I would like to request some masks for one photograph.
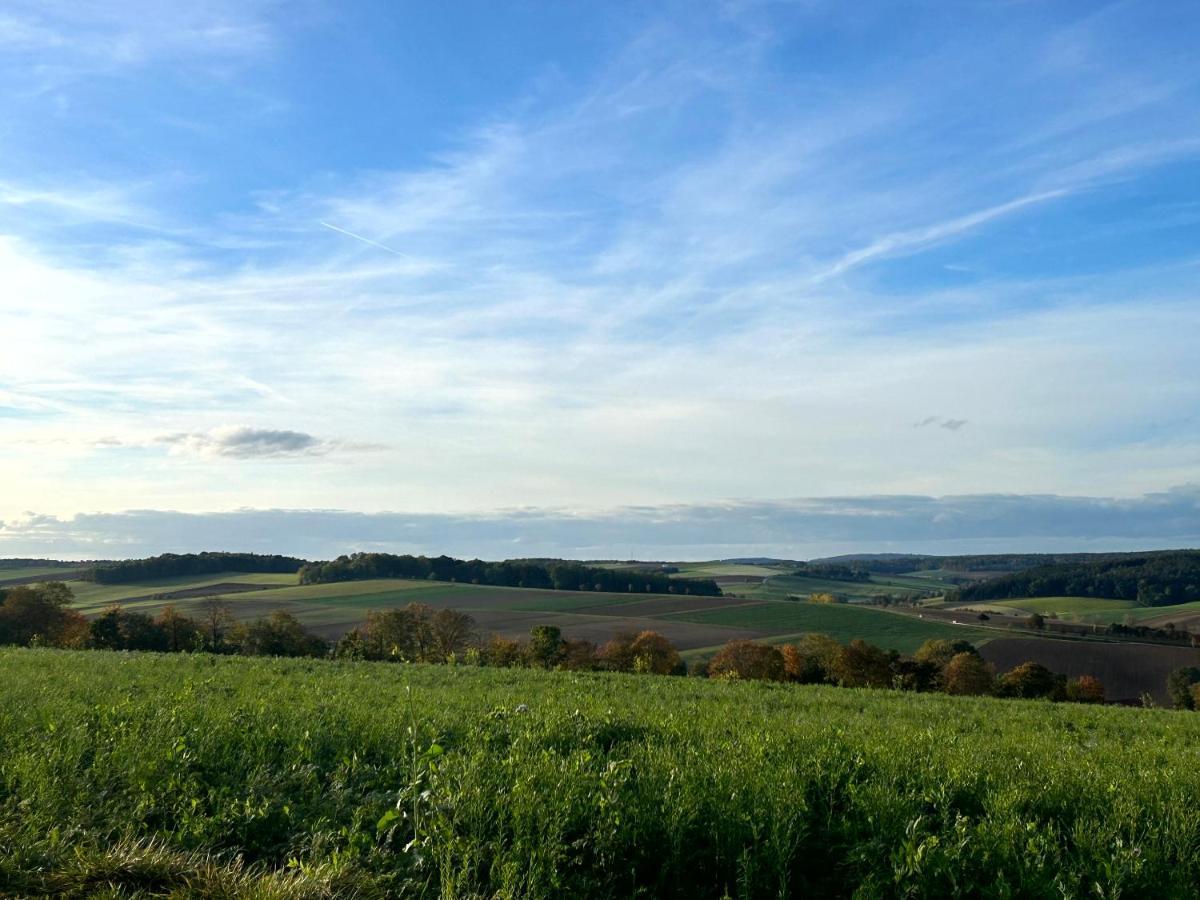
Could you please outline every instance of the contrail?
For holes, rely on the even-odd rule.
[[[409,259],[414,259],[409,255],[380,243],[321,220],[319,224],[324,227],[331,230],[358,240],[369,245],[379,248],[398,256]]]

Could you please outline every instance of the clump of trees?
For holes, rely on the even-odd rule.
[[[144,559],[128,560],[98,564],[80,574],[81,579],[106,584],[118,584],[181,576],[211,574],[224,572],[261,573],[295,573],[304,565],[304,560],[287,556],[221,552],[204,552],[196,554],[164,554]]]
[[[89,626],[85,618],[69,607],[74,595],[63,582],[51,582],[0,590],[0,644],[14,644],[23,646],[40,645],[77,648],[87,646]]]
[[[1200,597],[1200,551],[1186,550],[1094,557],[1075,561],[1044,565],[963,587],[955,599],[968,602],[1048,596],[1082,596],[1131,600],[1143,606],[1172,605]]]
[[[478,560],[461,560],[446,556],[431,557],[380,553],[357,553],[327,562],[308,563],[300,569],[300,582],[307,584],[381,578],[407,578],[489,585],[579,591],[678,593],[707,596],[721,596],[721,589],[713,579],[673,579],[663,572],[595,567],[568,561],[512,560],[497,562]]]
[[[827,635],[811,634],[794,643],[777,646],[746,640],[729,641],[697,674],[724,679],[746,679],[920,691],[939,691],[953,695],[1034,698],[1090,703],[1104,702],[1104,686],[1093,676],[1085,676],[1069,681],[1036,663],[1026,663],[998,678],[969,641],[927,640],[910,658],[857,639],[843,645]]]
[[[870,581],[871,573],[865,566],[858,564],[849,565],[830,563],[810,562],[812,563],[802,563],[791,574],[795,576],[854,582],[865,582]]]

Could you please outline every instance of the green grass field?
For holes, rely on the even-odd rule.
[[[233,582],[263,585],[297,585],[297,576],[293,574],[268,574],[227,572],[196,576],[184,576],[162,579],[149,580],[131,584],[108,585],[81,581],[67,582],[75,595],[76,607],[86,614],[100,611],[106,606],[132,598],[189,589],[202,588],[212,585]]]
[[[1057,618],[1072,619],[1077,618],[1082,621],[1094,621],[1096,616],[1106,622],[1119,621],[1125,612],[1136,606],[1132,601],[1085,597],[1040,597],[1040,598],[997,601],[989,602],[989,606],[1029,613],[1036,613]]]
[[[1192,897],[1200,880],[1200,714],[677,678],[354,663],[0,649],[0,895],[97,897],[732,897]]]
[[[759,565],[713,562],[693,563],[673,563],[681,570],[673,577],[705,577],[728,576],[761,576],[768,577],[777,575],[790,570],[790,567],[763,566]]]
[[[61,567],[27,567],[15,568],[0,568],[0,584],[10,581],[39,577],[55,578],[60,579],[74,575],[77,570]]]
[[[844,643],[857,637],[884,648],[912,654],[927,639],[943,638],[979,641],[994,636],[985,630],[918,619],[914,616],[847,604],[821,604],[782,601],[744,608],[717,609],[703,612],[677,614],[670,617],[703,624],[729,625],[760,630],[780,636],[794,637],[802,633],[817,632],[826,633]]]
[[[761,584],[736,584],[728,586],[728,593],[759,599],[785,599],[791,596],[807,597],[813,593],[831,593],[852,600],[865,600],[888,594],[904,596],[944,590],[947,586],[944,582],[919,576],[900,575],[874,576],[867,583],[784,574],[771,577]]]

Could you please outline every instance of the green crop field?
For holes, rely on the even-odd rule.
[[[927,639],[943,638],[979,641],[993,636],[990,632],[980,629],[918,619],[914,616],[873,608],[839,604],[778,601],[760,605],[675,614],[671,618],[702,624],[719,625],[734,625],[788,638],[806,632],[826,633],[842,642],[860,638],[884,648],[911,654]]]
[[[1090,621],[1097,616],[1105,621],[1120,621],[1125,611],[1136,606],[1132,601],[1087,597],[1041,597],[1039,598],[992,601],[987,605],[1021,612],[1034,613],[1061,618],[1086,618]]]
[[[1200,882],[1200,714],[678,678],[356,663],[9,649],[0,654],[0,895],[322,897],[742,897],[791,896],[924,897],[1184,897]]]
[[[135,583],[111,585],[72,580],[68,584],[75,596],[77,609],[86,614],[101,611],[105,606],[132,598],[144,597],[184,590],[199,589],[214,585],[234,582],[239,583],[272,586],[297,585],[297,576],[293,574],[252,574],[228,572],[198,576],[194,575],[144,581]]]
[[[869,582],[859,582],[789,575],[772,576],[760,584],[737,584],[728,586],[728,592],[741,596],[765,599],[785,599],[790,596],[806,597],[813,593],[831,593],[852,600],[865,600],[887,594],[907,596],[947,589],[948,585],[935,579],[904,575],[873,576]]]
[[[64,578],[72,577],[77,573],[76,569],[60,567],[27,567],[15,568],[0,568],[0,584],[11,581],[40,577],[60,580]]]
[[[692,577],[740,576],[762,576],[766,577],[778,575],[785,571],[789,571],[790,567],[763,566],[759,565],[715,562],[695,563],[672,563],[681,570],[674,576],[679,578]]]

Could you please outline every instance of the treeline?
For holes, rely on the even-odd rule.
[[[84,562],[68,562],[59,560],[24,558],[6,558],[0,560],[0,571],[13,569],[34,568],[67,568],[72,569],[95,564]]]
[[[199,604],[196,616],[188,616],[167,605],[154,617],[114,605],[90,622],[70,607],[72,591],[62,582],[0,590],[0,644],[86,649],[167,652],[202,652],[256,656],[305,657],[619,672],[785,682],[995,697],[1098,703],[1105,701],[1103,683],[1088,674],[1072,680],[1030,661],[998,676],[968,641],[928,640],[910,657],[857,639],[844,645],[825,634],[809,634],[794,643],[779,646],[745,640],[730,641],[710,659],[685,666],[676,648],[662,635],[652,631],[622,633],[603,644],[565,638],[556,626],[535,626],[524,641],[481,632],[471,616],[458,611],[416,604],[368,613],[365,623],[332,643],[304,628],[296,618],[281,610],[251,621],[234,621],[230,605],[214,597]],[[1200,710],[1200,667],[1173,671],[1167,683],[1174,707]]]
[[[794,576],[853,582],[866,582],[870,580],[872,574],[866,568],[860,565],[845,565],[829,563],[802,563],[790,574]]]
[[[862,568],[873,574],[897,574],[938,569],[956,572],[1012,573],[1045,566],[1081,563],[1111,562],[1147,554],[1123,552],[1107,553],[1014,553],[951,555],[947,556],[912,554],[847,555],[811,560],[809,564],[831,564]]]
[[[1171,605],[1200,598],[1200,551],[1188,550],[1126,555],[1081,562],[1042,566],[964,587],[946,599],[969,602],[1049,596],[1084,596],[1134,601],[1143,606]]]
[[[229,605],[214,598],[200,603],[198,617],[183,616],[172,604],[161,609],[156,617],[114,605],[90,621],[69,606],[74,596],[68,586],[60,581],[0,590],[0,644],[88,649],[170,652],[206,652],[251,655],[327,657],[330,643],[306,630],[292,615],[282,612],[248,622],[235,622]]]
[[[795,643],[777,646],[745,640],[731,641],[705,664],[697,664],[690,673],[715,678],[753,679],[851,687],[883,688],[921,692],[939,691],[947,694],[1097,703],[1104,702],[1104,687],[1098,679],[1087,675],[1071,680],[1037,663],[1027,662],[998,677],[967,640],[928,639],[910,658],[857,639],[843,645],[825,634],[808,634]]]
[[[380,578],[409,578],[485,585],[580,591],[675,593],[720,597],[722,589],[711,579],[673,579],[662,573],[600,568],[569,561],[548,561],[516,560],[489,562],[476,559],[465,561],[446,556],[431,557],[377,553],[358,553],[326,562],[312,562],[300,568],[300,582],[306,584]]]
[[[226,572],[253,573],[295,573],[305,564],[304,560],[287,556],[224,552],[203,552],[196,554],[164,554],[144,559],[126,560],[96,565],[82,573],[81,579],[106,584],[120,584],[155,579]]]

